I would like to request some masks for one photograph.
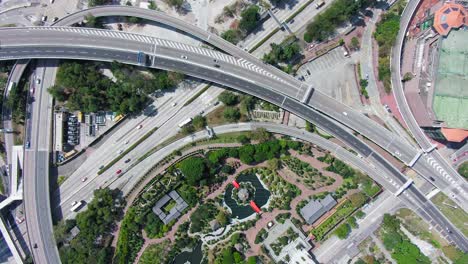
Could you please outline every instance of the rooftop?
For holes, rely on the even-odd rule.
[[[310,200],[300,211],[301,214],[304,218],[308,224],[312,224],[324,214],[330,210],[335,206],[337,202],[334,199],[329,193],[324,199],[320,200]]]
[[[434,28],[439,34],[443,36],[447,36],[452,28],[459,28],[464,25],[468,26],[468,13],[462,5],[454,3],[446,3],[435,13],[434,20]]]

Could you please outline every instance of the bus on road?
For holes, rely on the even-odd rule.
[[[83,201],[74,201],[72,204],[72,208],[69,210],[72,212],[76,212],[80,209],[83,204]]]

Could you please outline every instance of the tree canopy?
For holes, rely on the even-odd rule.
[[[182,172],[185,176],[188,184],[194,186],[199,185],[200,180],[207,177],[206,176],[207,172],[206,173],[207,168],[204,159],[199,157],[189,157],[178,164],[178,167]]]
[[[260,16],[259,12],[260,8],[259,7],[255,5],[251,5],[241,13],[241,19],[239,23],[239,28],[244,31],[249,32],[253,30],[257,25],[258,20],[259,22]]]
[[[116,80],[115,82],[102,74],[100,70],[101,64],[88,62],[64,62],[60,67],[57,73],[57,79],[56,83],[53,87],[49,88],[49,92],[59,101],[66,101],[66,106],[71,110],[79,110],[85,112],[95,112],[103,110],[111,110],[118,113],[125,114],[140,112],[145,106],[149,100],[147,95],[156,91],[168,88],[174,86],[180,79],[180,75],[171,75],[175,77],[170,79],[170,75],[165,72],[157,71],[151,71],[152,76],[144,75],[130,66],[126,66],[119,63],[112,63],[110,68]]]

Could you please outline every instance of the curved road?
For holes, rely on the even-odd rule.
[[[223,81],[218,80],[219,83],[232,83],[229,87],[237,87],[237,89],[250,93],[279,105],[288,110],[295,112],[303,112],[300,115],[304,117],[304,118],[322,126],[331,133],[336,134],[340,138],[355,148],[366,157],[370,157],[374,153],[370,148],[342,129],[340,126],[324,117],[311,109],[301,104],[282,95],[275,94],[270,91],[264,90],[265,93],[258,94],[251,91],[250,90],[252,86],[260,92],[264,88],[245,80],[235,80],[239,78],[232,78],[230,79],[225,77]],[[336,108],[330,112],[335,114],[334,118],[341,121],[345,120],[347,124],[355,123],[351,125],[355,128],[358,123],[361,127],[369,121],[366,121],[362,123],[346,120],[343,116],[339,116],[341,113],[337,113],[336,109],[348,109],[333,101],[332,104],[322,105],[322,111],[330,115],[326,106]],[[160,68],[167,69],[171,69],[177,66],[181,68],[187,67],[184,62],[176,62],[169,60],[165,60],[160,58],[158,62],[156,62]],[[135,52],[113,51],[114,55],[108,55],[106,60],[110,58],[122,60],[119,57],[134,61],[136,56]],[[76,58],[76,52],[88,52],[92,49],[96,54],[96,49],[87,48],[72,48],[68,50],[69,54],[59,55],[55,56],[58,58]],[[192,69],[185,69],[189,74],[197,77],[201,77],[212,70],[211,68],[203,73],[195,71]],[[398,143],[398,137],[387,137],[386,133],[377,133],[381,136],[383,136],[390,140],[389,144],[393,144],[394,141]],[[375,155],[370,158],[374,158],[379,163],[387,164],[379,155]],[[293,77],[289,76],[283,80],[287,80],[288,84],[293,84],[299,82],[296,80],[292,81]],[[216,81],[213,79],[222,78],[217,72],[217,76],[213,77],[209,76],[204,78],[206,79]],[[322,98],[324,102],[327,98],[322,96],[318,93],[314,93],[315,98]],[[234,47],[237,52],[244,55],[242,51],[239,52],[239,49],[229,44],[230,46]],[[358,114],[357,120],[365,118]],[[205,41],[209,42],[212,37],[208,37]],[[350,116],[355,114],[350,110],[349,110]],[[409,159],[414,151],[410,151]],[[52,53],[45,50],[43,51],[46,53]],[[43,57],[51,57],[47,54]],[[363,129],[355,129],[359,132]],[[280,73],[281,77],[286,74]],[[343,113],[345,117],[349,115]],[[365,135],[370,133],[363,132]],[[14,58],[16,55],[8,58]],[[90,57],[82,56],[84,58],[88,58]],[[397,144],[400,148],[403,146]],[[278,70],[272,69],[273,72]],[[293,99],[298,97],[297,94]],[[227,51],[230,49],[225,49],[223,50]],[[282,99],[282,101],[278,101],[278,99]],[[95,60],[94,56],[91,57]],[[374,126],[373,123],[370,127]],[[34,52],[31,49],[30,52]],[[265,68],[265,65],[261,66]],[[388,168],[385,164],[384,166]],[[27,51],[23,53],[29,52]],[[324,122],[317,122],[322,121]]]

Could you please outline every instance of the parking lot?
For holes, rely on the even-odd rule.
[[[299,79],[302,75],[307,83],[312,85],[317,89],[331,97],[336,99],[343,103],[356,109],[359,110],[363,107],[360,100],[359,88],[355,79],[354,69],[356,61],[355,56],[349,57],[344,56],[345,50],[341,47],[339,47],[326,54],[310,62],[303,65],[298,71]]]

